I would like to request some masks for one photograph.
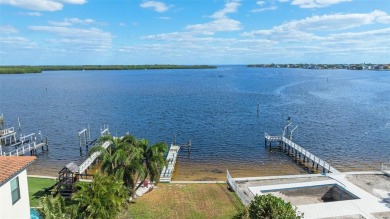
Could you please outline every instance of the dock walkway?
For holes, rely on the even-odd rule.
[[[12,144],[12,142],[16,142],[16,132],[13,126],[9,128],[2,130],[0,130],[0,146],[3,142],[5,144],[3,145]]]
[[[30,155],[36,155],[37,149],[40,148],[44,151],[44,146],[46,146],[46,150],[48,150],[48,146],[47,142],[38,143],[38,145],[36,142],[32,142],[30,143],[24,144],[9,152],[2,152],[0,155],[1,156],[21,156],[28,152],[30,152]]]
[[[93,163],[96,159],[96,158],[100,156],[101,152],[102,151],[96,151],[86,159],[83,163],[79,165],[79,168],[78,173],[81,174],[87,170]],[[111,141],[107,141],[103,143],[102,146],[105,150],[106,149],[113,143]]]
[[[164,167],[161,173],[160,178],[160,182],[171,182],[172,176],[173,176],[174,168],[176,163],[177,157],[177,155],[181,147],[181,146],[171,144],[166,160],[167,160],[168,165]]]
[[[339,173],[339,171],[333,167],[328,163],[312,153],[289,139],[283,136],[272,136],[266,133],[265,134],[265,146],[267,146],[267,142],[269,142],[270,148],[272,142],[280,142],[279,146],[290,154],[290,152],[291,152],[293,156],[305,163],[311,160],[313,169],[316,164],[317,170],[320,165],[323,169],[323,173],[327,172],[330,173]]]

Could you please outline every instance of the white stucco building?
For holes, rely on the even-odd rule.
[[[27,177],[27,173],[26,169],[28,165],[32,163],[36,158],[35,156],[0,156],[0,219],[30,219],[30,208],[28,186]]]

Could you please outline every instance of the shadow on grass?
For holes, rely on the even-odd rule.
[[[40,190],[32,194],[32,200],[38,200],[39,203],[39,199],[44,196],[46,195],[50,195],[51,193],[50,191]]]

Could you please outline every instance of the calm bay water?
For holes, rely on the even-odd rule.
[[[160,141],[171,143],[176,133],[178,144],[192,140],[192,152],[190,158],[180,158],[177,177],[185,178],[206,177],[213,174],[223,175],[227,167],[237,175],[247,175],[252,176],[283,173],[293,173],[301,171],[287,156],[279,152],[270,152],[264,148],[264,132],[280,135],[289,115],[299,128],[294,133],[294,141],[311,151],[341,170],[363,170],[379,168],[380,162],[390,162],[390,72],[335,70],[275,69],[249,68],[242,66],[220,66],[216,69],[190,70],[89,71],[69,71],[47,72],[40,74],[8,75],[0,75],[0,113],[4,114],[7,126],[17,126],[17,118],[20,118],[23,134],[40,131],[49,138],[49,153],[42,154],[30,169],[30,173],[54,175],[70,161],[81,162],[86,156],[80,156],[77,132],[89,124],[92,136],[97,137],[101,126],[108,123],[112,134],[119,135],[129,132],[139,138],[147,138],[151,144]],[[261,105],[257,115],[257,103]]]

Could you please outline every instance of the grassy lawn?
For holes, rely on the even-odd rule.
[[[36,178],[32,177],[28,177],[29,194],[30,200],[30,206],[33,207],[38,207],[39,205],[39,198],[45,195],[45,194],[50,194],[50,192],[46,193],[44,189],[47,188],[51,187],[55,182],[55,180],[51,179]]]
[[[157,189],[136,199],[136,203],[131,205],[122,215],[121,218],[172,218],[231,218],[244,207],[236,196],[234,192],[230,192],[226,187],[226,184],[159,184]]]

